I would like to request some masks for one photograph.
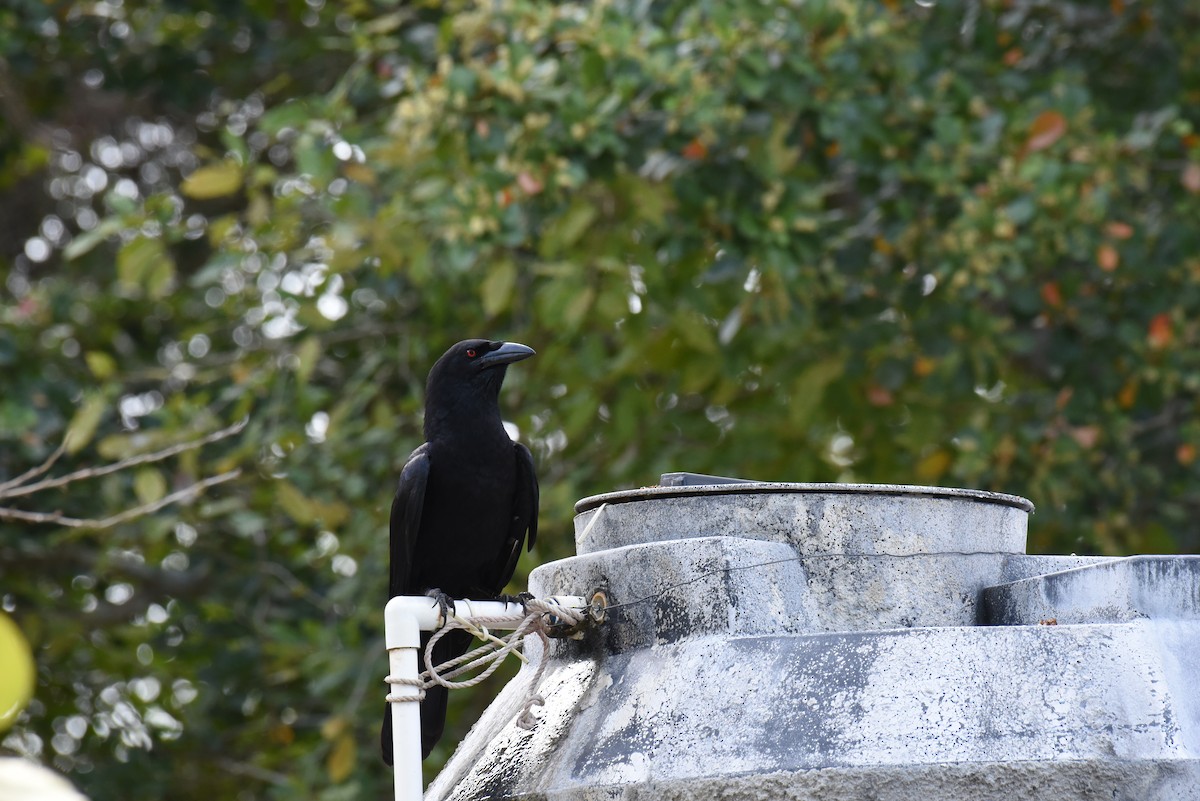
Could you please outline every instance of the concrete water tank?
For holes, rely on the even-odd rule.
[[[541,687],[541,721],[530,731],[512,721],[529,688],[533,670],[525,667],[490,707],[426,793],[429,799],[546,799],[550,801],[637,799],[858,799],[927,801],[985,799],[1196,801],[1200,793],[1200,557],[1107,558],[1025,555],[1028,500],[991,492],[911,486],[737,483],[689,485],[686,474],[676,484],[591,497],[576,504],[576,556],[538,567],[529,580],[534,595],[606,595],[607,620],[578,639],[554,641]]]

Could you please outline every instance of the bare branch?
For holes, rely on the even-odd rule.
[[[16,487],[43,474],[51,468],[62,455],[65,452],[66,444],[65,440],[50,456],[47,460],[40,465],[29,470],[23,474],[15,478],[0,484],[0,494],[13,487]]]
[[[237,469],[195,482],[154,502],[141,505],[103,519],[84,519],[68,517],[59,512],[46,513],[30,512],[0,507],[0,519],[13,519],[27,522],[53,524],[71,528],[96,529],[105,529],[132,519],[153,513],[169,505],[194,498],[207,488],[229,481],[240,476],[242,470]]]
[[[330,611],[331,605],[326,599],[315,592],[305,584],[293,573],[281,564],[275,562],[265,561],[260,566],[261,570],[275,577],[293,593],[298,596],[303,598],[319,609],[326,612]]]
[[[251,778],[267,783],[283,787],[292,787],[292,780],[286,775],[254,765],[225,758],[221,758],[215,761],[219,767],[230,773]]]
[[[244,428],[249,420],[243,420],[235,424],[195,440],[178,444],[158,451],[129,458],[105,466],[82,469],[66,475],[23,486],[14,487],[0,486],[0,500],[24,496],[48,489],[60,487],[77,481],[106,475],[146,463],[160,461],[169,457],[228,437],[238,433]],[[35,476],[43,472],[42,468],[36,468]],[[25,476],[21,476],[21,481],[29,479]]]
[[[61,512],[44,513],[19,510],[0,507],[0,519],[8,519],[34,523],[60,524],[67,525],[82,523],[83,521],[70,518],[64,518]],[[64,520],[72,522],[64,524]]]

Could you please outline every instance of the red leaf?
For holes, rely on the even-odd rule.
[[[1119,266],[1120,258],[1118,251],[1111,245],[1106,243],[1101,245],[1097,250],[1096,258],[1101,269],[1108,272],[1112,272]]]
[[[1134,231],[1133,227],[1127,223],[1119,221],[1111,221],[1105,227],[1106,234],[1115,239],[1122,240],[1128,239],[1133,235]]]
[[[708,148],[706,144],[698,138],[695,138],[682,148],[682,156],[688,160],[697,161],[703,160],[708,155]]]
[[[867,388],[867,396],[868,402],[875,406],[890,406],[894,401],[892,394],[885,388],[878,385],[872,385]]]
[[[1193,193],[1200,193],[1200,164],[1193,162],[1189,162],[1183,170],[1181,177],[1181,181],[1184,187],[1189,191]]]
[[[1025,147],[1026,152],[1036,152],[1048,148],[1060,139],[1067,132],[1067,122],[1065,118],[1060,112],[1053,110],[1047,110],[1038,115],[1031,125],[1028,138]]]
[[[544,189],[543,184],[539,179],[525,171],[521,171],[517,176],[517,183],[521,190],[528,195],[535,195],[540,193]]]
[[[1123,409],[1128,409],[1132,407],[1136,401],[1138,386],[1136,380],[1130,380],[1122,387],[1117,396],[1119,406]]]
[[[1160,349],[1169,345],[1173,338],[1172,323],[1167,313],[1160,313],[1151,319],[1148,329],[1148,338],[1151,348]]]
[[[1041,286],[1041,296],[1044,302],[1048,305],[1056,308],[1062,306],[1062,294],[1056,282],[1049,282]]]
[[[1090,449],[1095,446],[1100,436],[1100,430],[1098,426],[1092,425],[1071,428],[1069,432],[1070,436],[1084,449]]]

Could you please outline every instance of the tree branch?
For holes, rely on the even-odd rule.
[[[226,758],[220,758],[215,762],[218,766],[232,774],[244,776],[281,787],[291,787],[291,779],[286,775],[250,764]]]
[[[0,494],[11,488],[16,487],[43,474],[51,468],[62,455],[65,451],[66,444],[65,440],[50,456],[45,462],[39,466],[32,468],[21,475],[15,478],[0,484]]]
[[[53,524],[71,528],[105,529],[138,517],[153,513],[174,503],[195,498],[204,490],[212,486],[229,481],[240,476],[242,470],[237,469],[198,481],[151,503],[141,505],[103,519],[86,519],[67,517],[60,512],[42,513],[25,511],[0,507],[0,519],[11,519],[34,523]]]
[[[264,561],[259,565],[263,571],[273,576],[283,584],[294,594],[305,599],[311,604],[323,612],[329,612],[331,605],[326,599],[311,589],[283,565],[272,561]]]
[[[244,420],[196,440],[178,444],[158,451],[129,458],[104,466],[84,469],[62,476],[23,486],[18,485],[46,471],[58,456],[54,456],[45,464],[32,470],[12,481],[0,486],[0,500],[24,496],[48,489],[60,487],[77,481],[106,475],[146,463],[160,461],[169,457],[228,437],[238,433],[244,428],[249,420]]]

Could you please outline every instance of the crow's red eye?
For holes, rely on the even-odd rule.
[[[475,358],[478,352],[474,349],[469,349],[465,352],[468,358]]]

